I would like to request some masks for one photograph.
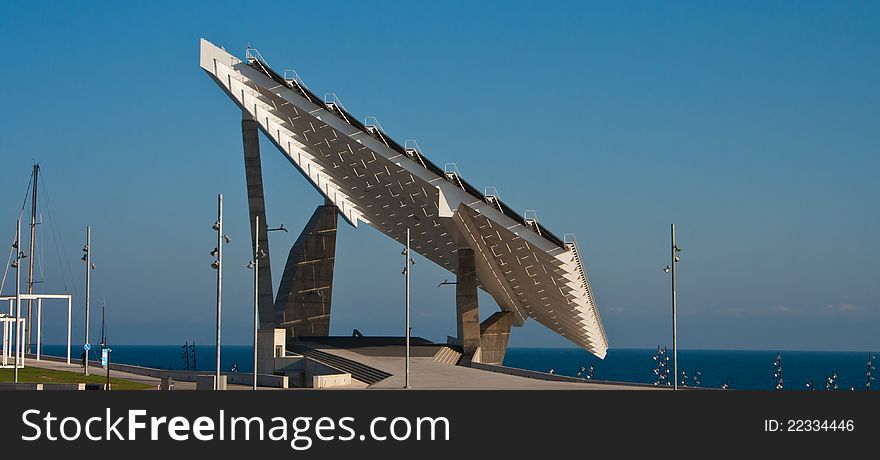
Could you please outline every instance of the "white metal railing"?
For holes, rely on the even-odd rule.
[[[495,186],[488,186],[484,188],[484,195],[488,203],[503,213],[503,210],[500,203],[500,197]]]
[[[257,49],[251,48],[249,44],[246,50],[246,59],[249,64],[255,63],[268,75],[272,75],[268,67],[268,63],[261,55]]]
[[[427,168],[426,164],[422,158],[422,151],[416,140],[409,139],[404,141],[404,149],[408,155],[418,160],[422,167]]]
[[[448,180],[454,181],[463,191],[465,189],[461,181],[460,177],[460,173],[457,167],[456,163],[444,163],[444,173]]]
[[[380,133],[384,131],[377,118],[373,116],[368,116],[364,118],[364,125],[369,128],[377,129]]]
[[[414,151],[420,154],[421,154],[422,151],[416,140],[412,139],[408,139],[404,141],[404,146],[405,150],[409,150]]]
[[[541,235],[540,227],[538,224],[537,214],[535,210],[525,210],[523,216],[524,220],[529,227],[533,230],[539,235]]]
[[[307,87],[296,71],[291,69],[285,69],[283,75],[284,80],[289,83],[293,83],[303,88],[307,88]]]
[[[367,116],[364,120],[364,124],[371,133],[376,135],[385,145],[390,147],[389,143],[385,137],[384,130],[380,124],[377,118],[373,116]]]
[[[324,102],[328,107],[332,106],[347,123],[352,124],[345,114],[346,110],[344,106],[339,99],[336,94],[337,93],[325,93],[324,98]]]
[[[340,107],[344,107],[339,99],[336,94],[337,93],[329,92],[324,94],[324,103],[327,104],[332,104],[337,105]]]
[[[268,66],[268,63],[261,55],[257,49],[247,46],[245,55],[247,62],[250,63],[257,61],[264,63]]]

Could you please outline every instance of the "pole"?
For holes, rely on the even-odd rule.
[[[2,365],[5,367],[8,363],[8,353],[9,355],[8,346],[8,338],[11,334],[11,331],[9,329],[9,322],[3,322],[3,332],[2,353],[0,353],[2,356]]]
[[[104,348],[106,343],[105,330],[105,301],[102,301],[102,310],[101,337],[101,347]]]
[[[406,325],[405,344],[406,353],[405,351],[405,388],[410,388],[410,336],[411,332],[410,323],[410,273],[411,269],[410,256],[410,229],[407,227],[407,236],[405,256],[405,274],[406,276],[405,287],[406,307],[405,320]]]
[[[16,253],[15,257],[16,265],[16,311],[15,334],[15,341],[14,374],[14,382],[18,384],[19,364],[19,357],[21,345],[21,330],[20,325],[21,303],[20,276],[21,253],[20,234],[20,219],[18,219],[17,224],[16,242],[15,247]]]
[[[674,390],[678,390],[678,378],[679,380],[677,361],[677,311],[676,288],[676,254],[675,225],[671,223],[671,273],[672,295],[673,336],[673,362],[674,384]]]
[[[106,328],[105,324],[106,316],[105,312],[106,312],[105,302],[102,302],[102,312],[101,341],[102,353],[106,350],[107,356],[105,366],[106,364],[106,390],[110,390],[110,350],[107,345],[108,339],[106,332]]]
[[[36,260],[34,256],[36,219],[37,207],[37,200],[39,165],[34,163],[33,170],[32,210],[30,228],[29,255],[31,256],[28,268],[28,277],[27,292],[29,295],[33,294],[33,279],[34,267]],[[25,334],[26,344],[25,349],[30,351],[31,347],[31,326],[33,299],[29,298],[27,308],[27,321],[25,325]]]
[[[67,301],[67,361],[67,365],[71,365],[71,329],[72,307],[72,297],[68,294]]]
[[[217,276],[216,309],[216,345],[215,356],[216,360],[215,377],[215,390],[219,390],[220,386],[221,370],[220,366],[221,356],[221,321],[222,281],[222,249],[223,245],[222,214],[223,198],[222,194],[218,194],[218,216],[217,239],[217,255],[218,259]]]
[[[42,299],[37,299],[37,321],[36,344],[36,360],[40,362],[41,356],[41,333],[42,313]]]
[[[84,375],[89,376],[89,350],[85,350],[89,343],[89,331],[90,309],[90,274],[91,270],[90,253],[91,248],[90,239],[90,224],[87,227],[86,256],[86,287],[85,310],[85,328],[84,351],[85,355],[84,366]]]
[[[257,390],[258,369],[257,360],[258,334],[258,323],[259,319],[258,315],[259,287],[259,262],[260,258],[259,239],[259,229],[260,221],[259,214],[255,216],[254,243],[254,287],[253,310],[253,390]]]
[[[0,352],[0,356],[2,356],[2,360],[0,363],[5,367],[7,364],[7,340],[9,332],[8,329],[8,322],[2,322],[3,328],[3,340],[1,345],[2,347],[2,352]]]

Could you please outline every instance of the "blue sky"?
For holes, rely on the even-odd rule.
[[[117,343],[210,343],[213,339],[214,272],[210,268],[216,193],[224,192],[226,225],[234,241],[225,254],[224,337],[229,344],[249,342],[251,283],[247,264],[249,238],[238,110],[198,67],[198,39],[203,36],[240,56],[249,42],[277,69],[293,68],[318,93],[334,91],[357,116],[376,116],[392,137],[416,140],[435,163],[453,162],[475,186],[494,186],[514,209],[537,209],[539,219],[557,233],[576,232],[612,347],[647,347],[670,343],[669,278],[660,270],[667,262],[668,224],[675,221],[683,251],[680,266],[680,346],[687,348],[734,348],[880,350],[878,162],[880,4],[869,2],[450,2],[428,6],[409,2],[208,2],[4,2],[0,5],[0,38],[6,45],[6,64],[0,75],[0,155],[5,186],[0,198],[0,238],[10,243],[33,159],[40,161],[66,256],[58,256],[48,224],[44,228],[44,291],[83,290],[83,267],[78,260],[87,222],[93,226],[93,306],[107,298],[112,336]],[[340,224],[332,333],[348,335],[355,326],[367,334],[399,334],[403,328],[399,246],[368,227],[356,229]],[[263,145],[269,223],[295,229],[271,238],[276,282],[288,249],[321,198],[267,141]],[[454,332],[454,290],[435,287],[450,275],[424,261],[414,271],[413,324],[415,334],[438,340]],[[569,346],[532,320],[512,335],[511,346]],[[62,342],[61,307],[46,319],[47,341]],[[498,307],[483,295],[480,312],[486,317]],[[75,341],[82,337],[82,315],[74,319]]]

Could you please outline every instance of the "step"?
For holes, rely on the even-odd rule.
[[[447,346],[443,346],[435,355],[434,360],[435,363],[443,364],[456,365],[461,357],[461,353]]]
[[[370,385],[377,383],[391,376],[392,374],[363,364],[353,360],[315,349],[300,345],[290,347],[295,351],[303,355],[351,374],[354,378]]]

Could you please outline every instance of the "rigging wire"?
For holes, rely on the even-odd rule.
[[[45,251],[44,246],[44,233],[42,230],[43,216],[41,211],[39,225],[40,223],[39,232],[39,236],[40,244],[37,248],[39,249],[39,273],[40,277],[38,283],[42,284],[45,280],[44,265],[44,255]]]
[[[12,258],[15,248],[12,247],[12,244],[18,243],[20,247],[21,242],[15,242],[15,235],[13,235],[11,241],[8,259],[6,263],[2,280],[0,280],[0,292],[1,294],[4,286],[7,278]],[[21,210],[18,217],[19,221],[22,218],[25,210],[28,198],[30,195],[30,191],[33,180],[33,173],[31,173],[30,178],[28,182],[26,192],[22,204]]]
[[[44,171],[43,176],[43,187],[41,188],[45,204],[44,206],[48,213],[51,233],[55,247],[56,261],[57,261],[65,292],[71,293],[70,285],[68,282],[68,275],[71,280],[74,278],[66,248],[63,243],[58,225],[58,221],[47,190],[47,184],[46,175]],[[74,295],[79,296],[75,284],[72,289]]]

